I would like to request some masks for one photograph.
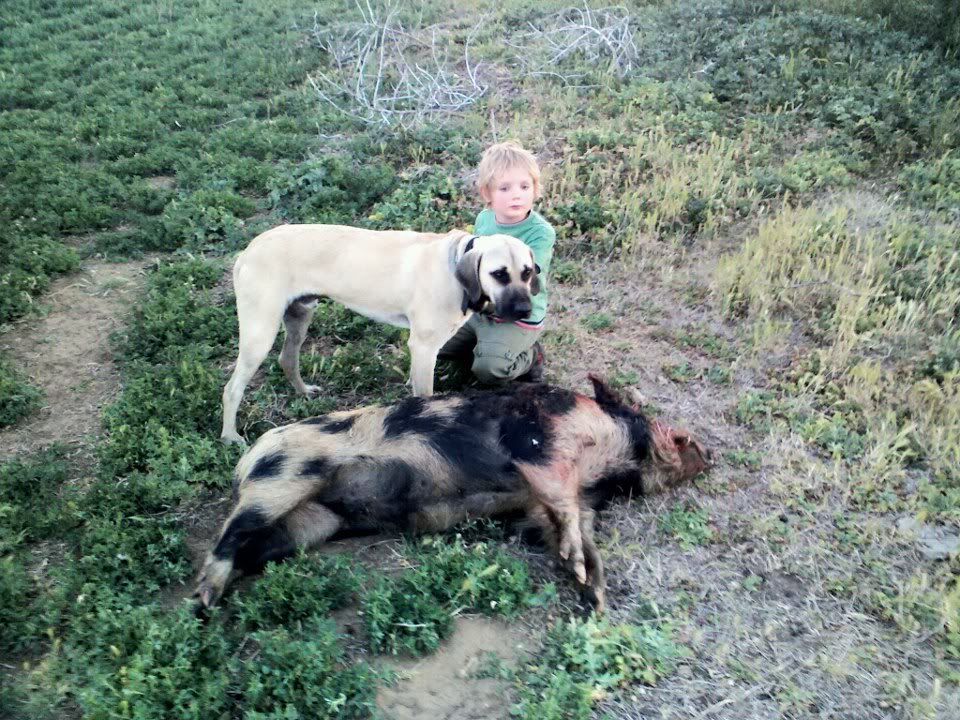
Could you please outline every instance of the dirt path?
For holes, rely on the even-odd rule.
[[[126,263],[86,263],[78,273],[57,280],[40,301],[47,312],[17,321],[9,331],[0,336],[0,347],[44,394],[41,410],[0,432],[0,459],[31,452],[54,443],[64,443],[84,455],[92,452],[99,429],[102,408],[113,400],[119,389],[120,378],[109,342],[110,334],[125,324],[131,304],[137,299],[142,283],[142,270],[145,261]]]
[[[474,677],[491,653],[509,664],[522,652],[530,650],[529,643],[524,643],[524,635],[517,627],[478,617],[458,618],[454,634],[432,655],[417,660],[403,659],[385,663],[400,676],[395,686],[382,689],[378,695],[378,705],[392,720],[492,720],[509,717],[509,704],[504,680]]]

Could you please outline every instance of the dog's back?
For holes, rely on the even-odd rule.
[[[295,293],[322,291],[330,276],[341,281],[360,271],[386,277],[395,276],[399,269],[396,262],[398,258],[443,239],[446,235],[411,231],[377,231],[347,226],[315,224],[288,224],[275,227],[259,235],[238,255],[234,268],[234,281],[242,287],[245,273],[257,278],[265,276],[272,278],[273,283]],[[245,268],[254,268],[255,273],[246,273]],[[378,267],[380,262],[386,263],[386,267]],[[285,282],[276,282],[283,277]]]

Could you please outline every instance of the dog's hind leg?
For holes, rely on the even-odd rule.
[[[231,377],[224,388],[222,397],[223,409],[223,422],[221,438],[224,442],[244,443],[236,428],[236,415],[246,387],[249,382],[268,354],[278,331],[283,310],[282,306],[269,308],[241,301],[239,297],[237,303],[239,326],[239,351],[237,361]]]
[[[319,390],[318,386],[305,385],[301,376],[299,358],[302,345],[306,337],[311,320],[316,307],[316,301],[308,302],[295,301],[289,305],[284,314],[283,318],[285,329],[285,341],[280,356],[279,361],[287,379],[298,393],[308,395],[316,394]]]

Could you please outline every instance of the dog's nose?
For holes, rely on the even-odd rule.
[[[521,317],[528,317],[532,309],[532,303],[528,300],[519,300],[514,305],[514,310],[517,315]]]

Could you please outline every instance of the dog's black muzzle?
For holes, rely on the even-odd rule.
[[[515,321],[527,319],[532,311],[532,303],[529,294],[525,292],[516,292],[512,293],[504,293],[496,309],[496,314],[501,318],[508,321]]]

